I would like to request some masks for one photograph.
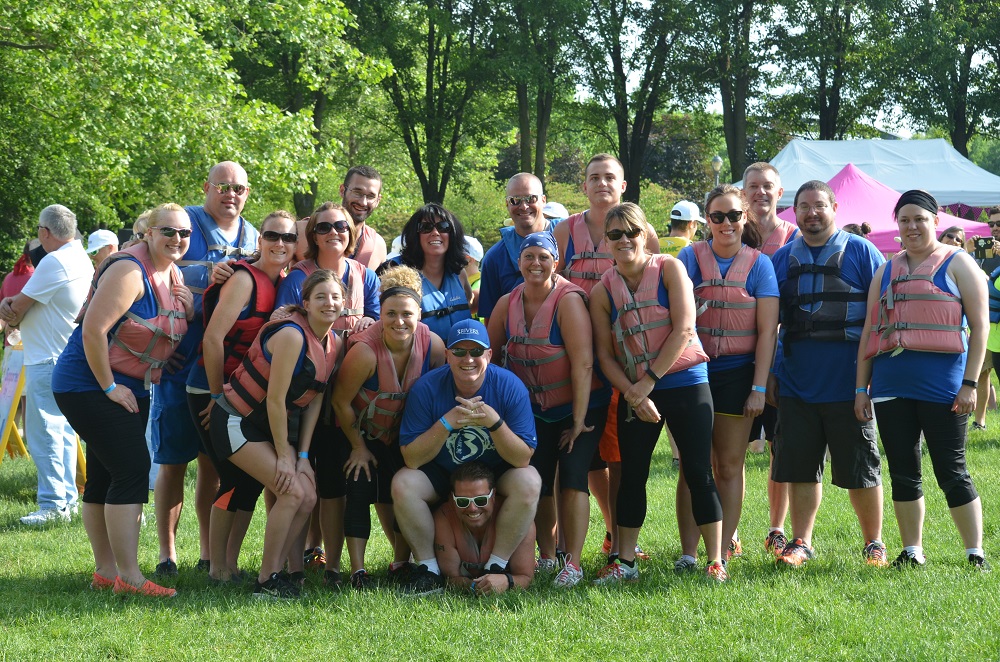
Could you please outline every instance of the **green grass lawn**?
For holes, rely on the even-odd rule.
[[[641,582],[623,587],[580,586],[570,591],[553,590],[542,577],[527,591],[483,600],[460,594],[408,600],[384,589],[368,594],[325,592],[319,572],[310,574],[302,601],[282,604],[252,602],[248,588],[215,588],[193,568],[198,556],[194,511],[185,512],[179,534],[180,572],[177,598],[169,601],[118,597],[88,590],[93,561],[81,520],[37,530],[20,527],[18,517],[34,509],[35,476],[31,461],[4,459],[0,475],[0,660],[354,659],[545,659],[584,660],[693,659],[697,660],[858,659],[996,660],[1000,655],[1000,561],[996,505],[1000,500],[1000,416],[991,412],[988,431],[972,434],[969,445],[970,467],[985,504],[986,548],[996,569],[991,575],[970,571],[942,495],[932,480],[927,488],[926,567],[912,572],[867,568],[859,557],[863,542],[845,492],[827,485],[813,541],[819,556],[803,570],[777,569],[761,547],[767,528],[766,455],[748,455],[746,501],[741,527],[745,555],[730,564],[732,580],[723,586],[710,583],[700,574],[675,576],[671,565],[679,552],[673,506],[676,478],[665,439],[656,450],[649,488],[650,512],[639,542],[653,557],[641,565]],[[599,550],[603,528],[595,506],[583,565],[588,581],[604,562]],[[264,516],[257,514],[241,560],[243,567],[257,569]],[[140,562],[150,574],[157,560],[156,528],[150,523],[141,531]],[[370,545],[369,568],[382,576],[391,554],[380,534]],[[893,558],[901,548],[889,499],[883,537]],[[188,498],[193,503],[193,472],[188,474]],[[924,474],[933,476],[925,453]]]

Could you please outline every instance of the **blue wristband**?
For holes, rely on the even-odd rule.
[[[212,400],[218,400],[222,398],[224,394],[220,393],[216,394],[217,393],[214,393],[210,395],[210,396]]]
[[[439,420],[439,421],[444,427],[448,433],[452,433],[454,429],[449,423],[443,415]]]
[[[308,452],[303,451],[299,451],[301,452],[298,452],[298,458],[303,459],[308,459],[309,455]]]
[[[855,391],[856,394],[868,393],[868,391],[867,387],[862,387],[860,388],[856,388]]]
[[[117,386],[117,385],[113,380],[112,383],[105,389],[103,389],[104,394],[110,394]]]
[[[766,393],[766,386],[752,385],[750,389],[754,392],[762,393]]]

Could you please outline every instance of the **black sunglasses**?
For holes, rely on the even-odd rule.
[[[987,224],[990,228],[997,227],[995,226],[1000,226],[1000,221],[988,221]]]
[[[946,238],[954,241],[958,241],[961,242],[961,241],[960,237],[952,233],[947,233],[943,235],[942,239]]]
[[[728,212],[713,212],[707,215],[713,224],[722,224],[727,218],[731,223],[735,224],[741,221],[744,216],[744,212],[741,210],[732,210]]]
[[[450,222],[451,221],[444,220],[434,223],[427,221],[422,221],[417,224],[417,232],[420,234],[428,234],[436,229],[439,233],[444,234],[449,232],[452,226]]]
[[[184,228],[175,228],[167,226],[157,227],[149,228],[149,230],[158,230],[162,236],[170,238],[175,236],[176,233],[178,235],[182,238],[187,238],[191,236],[193,230]]]
[[[333,223],[327,222],[319,222],[314,227],[313,232],[318,235],[325,235],[336,229],[337,233],[349,232],[349,227],[348,222],[344,220],[339,220]]]
[[[468,354],[475,358],[478,358],[483,356],[486,350],[485,348],[478,347],[471,349],[455,348],[450,350],[453,355],[458,358],[464,358]]]
[[[618,241],[624,236],[630,238],[634,238],[640,235],[643,230],[640,228],[635,228],[628,230],[617,229],[606,231],[606,237],[612,241]]]
[[[275,242],[280,239],[285,243],[297,243],[298,235],[295,233],[290,232],[286,233],[280,233],[271,230],[261,232],[261,237],[265,240]]]

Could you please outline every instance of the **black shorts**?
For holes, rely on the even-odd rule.
[[[709,386],[711,391],[715,415],[722,414],[732,416],[743,416],[745,404],[751,392],[755,367],[753,362],[730,370],[709,373]]]
[[[420,467],[419,470],[425,474],[433,487],[440,501],[448,497],[451,492],[450,481],[451,473],[456,468],[448,469],[432,461]],[[508,463],[501,460],[500,464],[490,467],[494,474],[497,483],[503,474],[514,467]]]

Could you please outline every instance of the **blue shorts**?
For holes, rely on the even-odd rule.
[[[154,454],[153,462],[163,465],[183,465],[195,460],[202,449],[200,435],[189,408],[185,384],[164,379],[160,384],[153,386],[154,394],[150,412],[151,442]]]

